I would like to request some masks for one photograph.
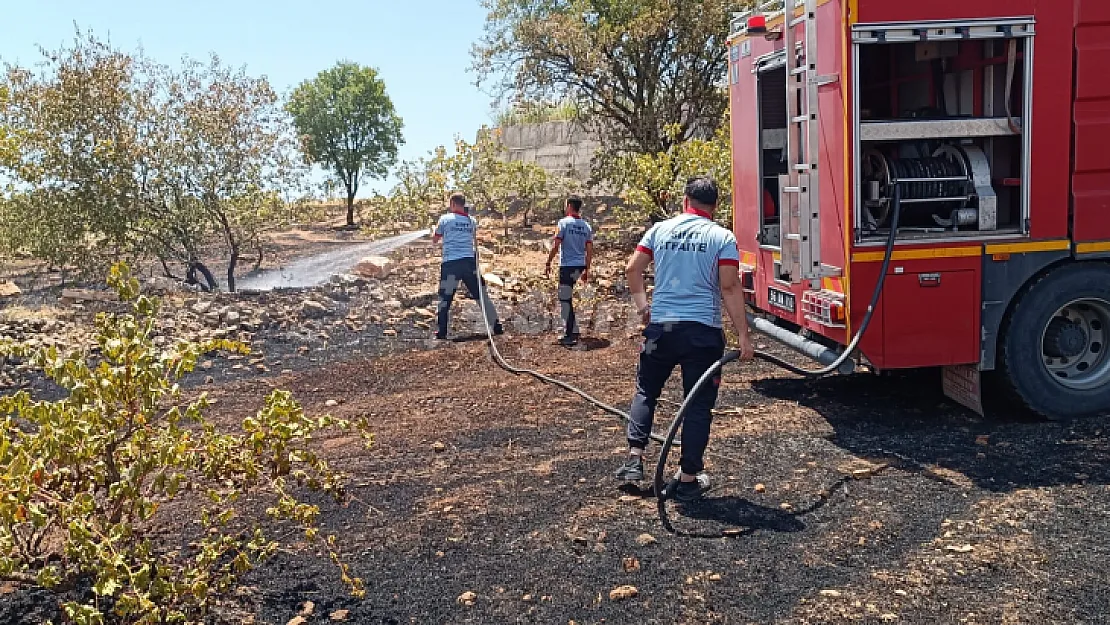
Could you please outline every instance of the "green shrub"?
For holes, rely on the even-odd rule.
[[[210,403],[205,394],[188,401],[176,382],[193,369],[199,355],[215,350],[246,351],[246,346],[225,341],[157,348],[151,340],[158,302],[141,294],[126,265],[117,264],[108,281],[133,308],[128,314],[97,317],[99,356],[92,365],[85,354],[63,354],[54,348],[33,352],[17,344],[0,344],[0,354],[29,358],[70,394],[59,401],[35,401],[25,392],[0,399],[0,579],[50,590],[57,594],[67,620],[77,623],[192,623],[202,619],[215,597],[232,592],[241,577],[283,546],[268,532],[292,525],[309,540],[319,540],[318,507],[299,501],[296,491],[319,491],[343,500],[342,477],[310,448],[315,434],[332,429],[355,433],[372,442],[364,425],[327,417],[308,418],[288,391],[273,391],[257,414],[243,419],[239,433],[222,433],[204,414]],[[160,536],[153,528],[175,518],[173,508],[182,505],[202,506],[194,536]],[[322,540],[346,584],[357,597],[364,593],[361,580],[351,576],[336,552],[333,535]],[[76,600],[91,585],[92,601]]]

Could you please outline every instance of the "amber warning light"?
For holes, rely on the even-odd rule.
[[[748,33],[758,34],[767,32],[766,16],[762,15],[753,15],[748,18],[747,28]]]

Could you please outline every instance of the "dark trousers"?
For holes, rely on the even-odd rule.
[[[637,389],[632,404],[627,436],[631,447],[646,448],[651,433],[657,401],[675,366],[680,364],[683,378],[684,396],[688,395],[698,380],[724,353],[725,337],[721,329],[694,322],[678,322],[663,324],[651,324],[642,332],[645,338],[640,355],[637,377]],[[684,474],[693,475],[704,470],[703,456],[708,443],[712,416],[711,412],[717,400],[720,381],[719,376],[705,385],[690,405],[686,414],[681,434],[682,443],[680,465]]]
[[[573,306],[573,293],[574,287],[584,273],[586,268],[582,266],[561,266],[559,272],[559,287],[558,296],[561,306],[561,314],[566,336],[575,336],[580,334]]]
[[[475,299],[479,299],[479,279],[475,258],[467,258],[441,263],[440,283],[438,293],[438,334],[442,336],[447,335],[449,324],[449,311],[460,281],[466,286],[467,290]],[[487,295],[483,302],[491,326],[496,325],[498,318],[496,310]],[[484,292],[485,286],[483,281],[482,286]]]

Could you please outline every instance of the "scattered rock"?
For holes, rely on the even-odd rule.
[[[466,606],[473,606],[477,599],[477,594],[471,591],[466,591],[457,598],[457,602]]]
[[[968,553],[974,550],[974,547],[968,544],[959,546],[951,545],[946,547],[947,550],[952,551],[958,553]]]
[[[384,336],[391,337],[396,337],[398,333],[397,334],[397,330],[393,329],[386,329],[382,331],[382,335]]]
[[[502,288],[505,286],[504,281],[498,276],[491,272],[483,275],[484,280],[489,284]]]
[[[579,435],[583,434],[587,431],[586,430],[582,428],[573,428],[571,434],[574,435]]]
[[[301,309],[301,316],[308,319],[319,319],[327,316],[330,312],[329,307],[322,303],[311,299],[307,299],[302,302]]]
[[[431,446],[433,450],[438,453],[442,452],[446,450],[446,446],[443,442],[437,441]]]
[[[330,399],[325,402],[325,407],[330,408],[338,407],[339,403],[338,401],[333,399]]]
[[[534,596],[531,594],[525,594],[522,598],[523,602],[530,603],[534,601]]]
[[[304,625],[308,622],[303,616],[297,616],[292,619],[288,621],[286,625]]]
[[[990,436],[988,435],[977,435],[975,441],[975,445],[985,446],[989,446]]]
[[[637,544],[641,546],[645,546],[656,543],[658,542],[656,538],[649,534],[646,533],[639,535],[636,539]]]
[[[836,598],[841,597],[841,592],[837,590],[830,589],[820,590],[820,595],[825,597]]]
[[[720,573],[714,573],[709,576],[709,580],[714,582],[721,581],[722,577]]]
[[[64,289],[59,299],[64,304],[72,304],[76,302],[88,301],[101,302],[113,302],[118,301],[118,296],[113,293],[83,289]]]
[[[627,572],[635,572],[639,571],[641,567],[640,562],[638,558],[632,557],[627,557],[622,560],[623,569]]]
[[[380,256],[372,256],[364,258],[356,264],[351,272],[357,276],[373,279],[382,279],[389,276],[393,270],[393,263],[390,259]]]
[[[12,282],[6,281],[0,281],[0,298],[7,298],[19,296],[22,292],[18,286]]]
[[[761,494],[766,492],[766,487],[764,484],[760,483],[755,485],[754,490],[756,493],[760,493]]]
[[[306,601],[303,605],[301,610],[298,615],[306,617],[311,616],[314,612],[315,604],[311,601]]]
[[[344,621],[348,618],[349,610],[343,609],[339,609],[331,613],[329,617],[331,621]]]
[[[230,325],[234,325],[239,323],[241,319],[241,315],[237,311],[229,310],[224,315],[223,319],[226,324]]]
[[[639,592],[636,587],[629,585],[622,585],[610,591],[609,596],[610,600],[617,601],[629,599],[638,596]]]
[[[619,499],[620,502],[625,503],[629,503],[638,501],[642,498],[634,495],[622,495]]]

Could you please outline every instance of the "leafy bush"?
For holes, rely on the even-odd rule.
[[[130,314],[98,316],[99,361],[91,365],[83,354],[61,354],[55,347],[35,352],[11,343],[0,345],[0,354],[30,358],[70,394],[60,401],[34,401],[26,392],[0,399],[0,579],[55,592],[69,621],[82,624],[119,623],[150,624],[198,622],[217,596],[233,591],[241,577],[282,546],[266,530],[292,525],[309,540],[318,540],[318,506],[303,503],[294,493],[303,490],[325,492],[340,502],[344,497],[342,476],[310,448],[313,437],[328,429],[357,433],[372,442],[363,424],[326,417],[308,418],[288,391],[274,391],[257,414],[242,420],[240,433],[222,433],[204,414],[210,403],[205,394],[188,401],[176,381],[192,370],[199,356],[213,350],[247,351],[244,345],[221,341],[198,344],[183,342],[162,351],[151,341],[158,301],[139,295],[138,284],[124,264],[115,265],[108,281],[132,307]],[[185,504],[202,506],[195,537],[157,535],[156,526],[173,525]],[[333,535],[322,541],[354,595],[363,595],[363,585],[338,558]],[[263,518],[252,518],[251,511],[267,506]],[[91,587],[91,600],[79,599]]]
[[[615,187],[627,204],[614,210],[614,216],[621,225],[639,225],[650,218],[665,219],[681,208],[686,180],[692,176],[707,175],[715,179],[720,191],[720,200],[715,217],[718,222],[731,230],[732,224],[732,186],[729,125],[726,119],[711,139],[695,138],[677,142],[666,151],[652,154],[603,151],[596,156],[595,177]],[[679,128],[671,126],[667,132],[677,133]]]

